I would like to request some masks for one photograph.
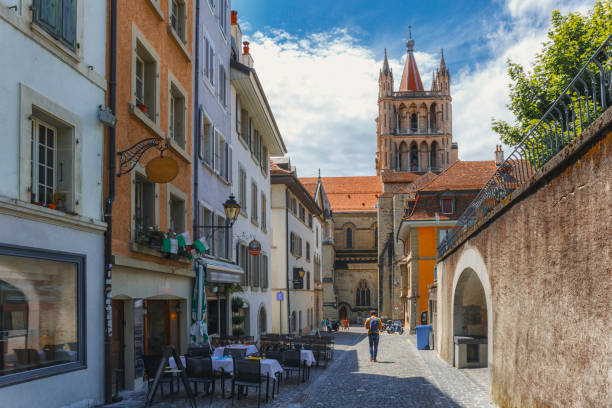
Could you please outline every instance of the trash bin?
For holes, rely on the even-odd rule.
[[[429,338],[432,327],[432,325],[420,325],[415,327],[416,331],[417,341],[417,350],[425,350],[429,349]]]

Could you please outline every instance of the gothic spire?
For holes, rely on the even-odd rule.
[[[438,71],[441,72],[443,72],[447,70],[444,58],[443,49],[444,48],[441,48],[441,52],[440,63]]]
[[[399,91],[422,91],[424,90],[413,52],[414,50],[414,41],[411,36],[411,26],[409,26],[409,39],[406,44],[407,50],[407,56]]]
[[[384,74],[388,74],[390,72],[388,60],[387,55],[387,50],[385,47],[384,52],[384,57],[383,68],[383,72]]]

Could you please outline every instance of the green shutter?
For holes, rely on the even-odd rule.
[[[35,0],[34,5],[34,17],[37,22],[46,29],[49,33],[55,37],[59,37],[60,27],[60,12],[61,0]]]
[[[71,49],[76,49],[76,32],[77,10],[77,0],[62,0],[62,39]]]

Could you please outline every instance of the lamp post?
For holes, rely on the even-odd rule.
[[[214,241],[214,231],[217,229],[231,229],[239,214],[241,208],[239,203],[235,199],[234,195],[230,194],[229,198],[223,203],[223,205],[226,217],[226,221],[224,225],[203,225],[197,226],[198,230],[202,228],[210,229],[211,240]],[[197,233],[195,230],[194,232],[196,235]]]

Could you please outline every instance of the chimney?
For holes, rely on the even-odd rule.
[[[233,25],[237,24],[237,20],[238,12],[236,10],[232,10],[231,13],[231,24]]]
[[[495,162],[496,166],[500,166],[503,164],[504,160],[504,153],[502,149],[502,145],[496,145],[495,158]]]
[[[250,53],[250,49],[249,44],[251,44],[247,41],[243,41],[243,51],[242,62],[243,64],[249,66],[247,67],[253,68],[254,64],[254,61]]]
[[[250,50],[249,45],[250,43],[248,41],[244,41],[243,44],[243,55],[248,55]]]

